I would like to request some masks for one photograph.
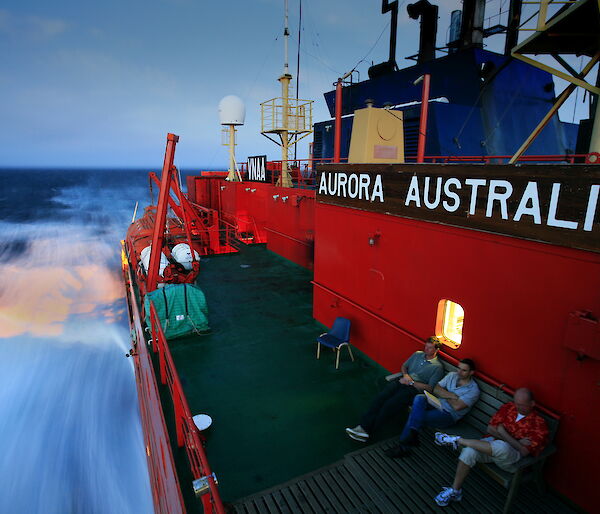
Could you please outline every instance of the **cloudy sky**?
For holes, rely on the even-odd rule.
[[[212,168],[226,166],[227,154],[222,144],[217,106],[224,95],[235,94],[244,100],[247,110],[246,124],[239,129],[237,155],[240,161],[251,155],[266,153],[271,158],[281,158],[277,147],[260,135],[260,102],[280,95],[278,78],[283,68],[283,0],[127,0],[94,2],[78,0],[24,0],[0,5],[0,167],[161,167],[167,131],[180,135],[175,164],[182,168]],[[340,75],[356,66],[365,80],[370,63],[387,60],[389,40],[389,14],[380,14],[381,0],[303,0],[300,97],[315,100],[314,121],[329,118],[322,95]],[[400,1],[397,60],[400,68],[410,63],[403,58],[418,51],[418,22],[407,18],[405,1]],[[296,74],[299,0],[290,0],[290,62],[292,75]],[[450,12],[460,7],[460,0],[440,0],[438,47],[446,43]],[[488,14],[495,14],[508,1],[495,0],[488,5]],[[562,118],[571,122],[573,106]]]

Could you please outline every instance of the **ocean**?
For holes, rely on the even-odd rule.
[[[147,172],[135,170],[5,170],[0,174],[0,513],[149,513],[153,511],[132,360],[126,356],[130,343],[120,264],[120,243],[131,220],[136,201],[140,201],[139,214],[150,199]]]

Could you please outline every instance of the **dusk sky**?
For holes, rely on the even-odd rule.
[[[222,97],[232,93],[242,98],[247,108],[246,123],[238,132],[237,161],[245,161],[248,155],[267,154],[269,158],[280,159],[279,148],[260,135],[260,102],[281,95],[278,79],[283,69],[283,0],[238,0],[214,2],[195,0],[105,0],[101,2],[24,0],[0,6],[0,98],[0,167],[161,167],[166,135],[170,131],[180,136],[175,165],[189,169],[226,167],[227,151],[222,145],[217,106]],[[388,60],[390,14],[380,14],[381,0],[303,0],[300,87],[300,98],[315,100],[314,121],[329,119],[322,95],[338,77],[356,66],[364,80],[370,63]],[[406,1],[400,3],[397,61],[400,68],[411,64],[403,58],[417,52],[419,23],[406,15]],[[298,0],[290,0],[290,69],[295,81],[298,29]],[[441,0],[439,16],[438,46],[445,45],[451,11],[460,7],[460,0]],[[489,3],[488,15],[498,11],[499,0]],[[561,119],[572,122],[572,103]],[[299,154],[306,155],[306,146],[300,147]],[[494,51],[494,41],[486,40]],[[573,65],[580,69],[578,58]]]

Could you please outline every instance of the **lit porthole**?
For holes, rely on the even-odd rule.
[[[436,323],[436,335],[444,344],[453,348],[458,348],[462,342],[462,336],[464,320],[464,310],[461,305],[453,301],[444,299],[439,302]]]

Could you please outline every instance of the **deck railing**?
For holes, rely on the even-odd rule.
[[[157,514],[173,514],[186,512],[178,480],[167,430],[165,426],[163,413],[151,358],[146,347],[145,337],[135,293],[131,271],[124,247],[122,242],[122,259],[123,273],[126,286],[127,303],[131,331],[135,344],[131,352],[134,361],[141,419],[144,431],[144,444],[147,457],[148,471],[155,510]]]
[[[506,164],[512,157],[512,155],[487,155],[483,156],[424,156],[425,163],[471,163],[494,164]],[[577,162],[586,163],[592,162],[590,158],[593,154],[568,154],[566,155],[526,155],[519,158],[519,163],[558,163],[573,164]],[[406,156],[406,161],[413,164],[416,160],[416,156]]]
[[[161,383],[168,386],[173,404],[176,430],[177,441],[178,447],[184,447],[189,460],[190,466],[194,479],[194,488],[197,494],[201,499],[205,513],[213,513],[224,514],[225,510],[219,494],[214,474],[212,472],[203,447],[204,438],[194,423],[173,359],[153,303],[150,301],[150,310],[153,352],[158,353],[159,361],[159,371]]]

